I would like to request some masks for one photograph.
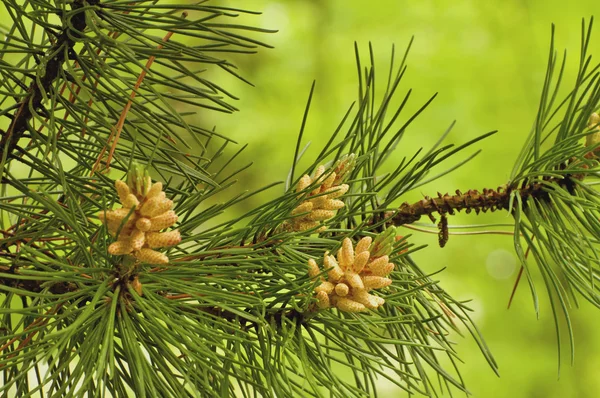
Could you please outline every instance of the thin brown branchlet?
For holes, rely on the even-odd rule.
[[[349,188],[349,184],[344,184],[343,181],[355,165],[356,157],[353,153],[343,157],[337,161],[333,168],[329,170],[323,165],[318,166],[312,177],[306,173],[299,181],[295,191],[302,195],[303,201],[290,213],[294,218],[287,225],[290,230],[299,232],[309,230],[317,227],[325,221],[334,217],[340,209],[344,207],[345,203],[339,198],[348,192]],[[309,186],[314,186],[313,190],[307,193],[305,191]],[[320,232],[324,231],[326,227],[323,226],[317,230]]]
[[[335,257],[326,251],[323,258],[323,267],[326,272],[324,275],[314,259],[308,259],[308,273],[311,278],[318,278],[322,282],[314,289],[317,299],[317,306],[322,309],[333,307],[346,312],[362,312],[371,309],[377,309],[385,303],[385,299],[369,293],[371,290],[384,288],[390,285],[393,280],[387,276],[395,269],[395,264],[389,261],[389,257],[395,238],[395,228],[391,227],[381,234],[374,240],[370,237],[364,237],[354,246],[349,238],[344,239]]]
[[[167,199],[161,182],[152,183],[149,176],[142,178],[142,182],[128,184],[120,180],[115,181],[115,185],[122,207],[114,210],[104,211],[98,214],[101,222],[105,224],[110,234],[118,239],[108,247],[108,252],[113,255],[131,255],[140,261],[153,264],[165,264],[170,261],[165,254],[155,250],[176,245],[181,241],[181,236],[178,230],[173,230],[165,232],[159,232],[172,226],[177,222],[177,214],[171,209],[174,201]]]

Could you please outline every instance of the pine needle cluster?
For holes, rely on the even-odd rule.
[[[215,68],[242,78],[229,58],[232,53],[252,53],[264,45],[267,31],[234,23],[237,15],[250,12],[207,3],[98,0],[0,2],[0,11],[9,23],[0,26],[0,122],[1,174],[0,223],[0,395],[24,397],[222,397],[375,396],[382,379],[412,394],[436,395],[440,390],[465,390],[453,336],[470,333],[494,372],[497,364],[470,317],[470,309],[443,288],[443,276],[425,274],[410,256],[416,250],[409,236],[398,236],[396,226],[411,226],[423,216],[440,217],[440,245],[448,239],[448,218],[457,211],[508,211],[514,219],[514,243],[537,309],[536,269],[552,301],[558,330],[560,310],[569,324],[569,302],[582,298],[600,307],[599,283],[600,195],[596,192],[600,75],[588,56],[592,22],[582,26],[582,52],[576,81],[563,101],[557,99],[565,61],[559,64],[552,44],[538,115],[509,180],[498,190],[469,191],[401,204],[406,194],[466,164],[478,151],[453,161],[492,131],[455,146],[444,142],[451,125],[434,146],[408,155],[399,149],[415,118],[431,103],[433,97],[411,115],[405,109],[411,92],[401,93],[409,46],[399,60],[393,49],[388,70],[376,74],[372,47],[366,66],[357,49],[358,97],[324,147],[310,154],[313,163],[297,177],[304,131],[311,93],[284,194],[236,218],[230,208],[277,182],[249,194],[236,192],[235,177],[245,169],[231,167],[239,151],[227,156],[233,140],[198,122],[193,112],[199,108],[232,113],[232,94],[202,73]]]

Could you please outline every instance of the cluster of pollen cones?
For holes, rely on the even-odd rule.
[[[182,239],[178,230],[173,230],[166,232],[158,232],[174,225],[177,221],[177,214],[172,210],[173,202],[167,199],[161,182],[152,183],[149,179],[143,186],[141,192],[132,190],[124,181],[116,180],[115,185],[122,207],[118,209],[100,212],[99,217],[102,223],[106,225],[110,235],[118,237],[116,241],[109,246],[108,252],[113,255],[132,255],[142,262],[154,264],[165,264],[170,261],[166,255],[153,249],[164,248],[178,244]]]
[[[337,259],[326,251],[323,260],[324,269],[328,270],[326,279],[321,275],[321,284],[315,288],[318,308],[337,307],[340,311],[353,312],[360,312],[369,309],[376,309],[386,303],[383,298],[370,294],[370,290],[383,288],[391,284],[392,280],[387,277],[394,268],[394,264],[389,262],[388,254],[381,255],[381,250],[377,250],[370,237],[364,237],[353,247],[352,241],[348,238],[344,239],[341,247],[337,254]],[[308,262],[309,272],[310,277],[316,278],[321,272],[315,260],[311,259]]]
[[[291,229],[295,231],[305,231],[319,226],[322,222],[332,218],[336,215],[337,211],[345,206],[344,201],[337,199],[348,192],[349,185],[341,183],[354,166],[355,162],[355,155],[351,154],[345,156],[338,161],[332,171],[327,172],[324,165],[317,166],[313,178],[307,174],[300,179],[295,192],[301,193],[309,187],[316,185],[314,189],[307,194],[305,200],[292,211],[292,216],[296,216],[291,222]]]

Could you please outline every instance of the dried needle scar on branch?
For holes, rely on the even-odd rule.
[[[344,239],[341,247],[337,253],[337,262],[335,257],[326,252],[323,261],[324,268],[327,272],[327,278],[321,277],[322,283],[315,288],[318,306],[323,309],[333,306],[342,311],[351,312],[361,312],[370,309],[376,309],[384,304],[385,300],[381,297],[370,294],[370,290],[383,288],[391,284],[392,280],[387,277],[394,268],[394,264],[388,261],[395,240],[396,232],[394,227],[390,227],[376,237],[375,242],[369,237],[364,237],[353,248],[352,241],[348,238]],[[308,274],[315,279],[321,272],[315,260],[309,258],[308,265]]]
[[[122,208],[101,212],[98,217],[107,227],[110,234],[117,237],[117,241],[109,245],[108,252],[113,255],[132,255],[140,261],[153,264],[165,264],[169,262],[168,256],[153,249],[164,248],[178,244],[182,240],[179,231],[157,232],[175,224],[177,220],[177,214],[172,210],[173,202],[167,198],[161,182],[152,183],[150,177],[139,171],[132,173],[134,177],[128,179],[128,184],[119,180],[115,181],[115,185]]]
[[[299,181],[296,190],[299,194],[312,185],[316,187],[305,196],[305,200],[291,212],[292,216],[298,216],[291,220],[288,225],[292,231],[305,231],[319,226],[321,222],[332,218],[336,215],[337,211],[345,206],[344,202],[338,199],[348,191],[349,185],[341,183],[353,168],[357,157],[353,154],[349,154],[344,156],[337,161],[332,171],[327,172],[324,165],[318,166],[313,177],[306,174]],[[326,228],[322,227],[319,231],[320,233]]]

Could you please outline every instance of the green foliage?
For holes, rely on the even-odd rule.
[[[363,313],[348,313],[333,308],[317,310],[313,292],[318,283],[307,274],[309,260],[337,251],[345,237],[381,236],[382,231],[395,231],[391,226],[399,204],[408,193],[459,168],[479,151],[454,159],[467,148],[492,134],[492,131],[457,146],[444,143],[452,125],[428,148],[396,156],[408,128],[434,98],[413,113],[406,111],[411,91],[399,94],[410,44],[398,63],[393,50],[388,70],[375,69],[375,54],[370,46],[366,66],[357,49],[358,97],[312,163],[298,175],[300,157],[308,155],[302,136],[309,113],[311,91],[284,194],[240,216],[231,216],[233,206],[278,183],[253,192],[236,192],[235,177],[245,169],[230,167],[243,148],[229,155],[230,138],[198,124],[193,113],[179,112],[181,104],[226,113],[235,110],[224,98],[236,98],[214,81],[202,78],[202,67],[219,69],[242,79],[227,57],[267,46],[252,36],[265,30],[233,23],[234,16],[247,11],[205,4],[163,4],[155,1],[57,1],[54,5],[40,0],[23,3],[2,0],[2,11],[10,17],[10,28],[1,28],[6,38],[0,50],[1,114],[7,127],[3,131],[0,290],[4,294],[0,308],[0,390],[5,396],[376,396],[379,381],[385,379],[411,393],[434,395],[441,391],[466,390],[457,363],[453,334],[470,333],[495,372],[497,365],[471,318],[468,304],[454,298],[437,281],[437,273],[424,272],[409,255],[420,248],[383,232],[396,267],[391,274],[392,284],[376,293],[385,299],[385,306]],[[598,304],[595,290],[597,256],[593,245],[598,241],[597,193],[580,176],[594,173],[597,162],[586,157],[591,149],[579,143],[588,134],[587,119],[599,100],[596,67],[589,70],[586,55],[589,34],[584,30],[582,64],[574,90],[558,108],[566,109],[562,122],[554,129],[551,120],[555,95],[551,88],[555,57],[552,50],[539,116],[509,184],[512,204],[508,208],[515,217],[515,246],[530,276],[523,238],[541,269],[550,292],[567,311],[564,290],[576,289],[583,297]],[[167,196],[176,204],[183,241],[167,253],[172,262],[166,265],[139,263],[107,252],[113,240],[96,214],[112,208],[118,199],[113,187],[138,161],[147,164],[154,179],[165,182]],[[350,189],[343,198],[346,206],[322,223],[327,229],[293,230],[293,212],[321,182],[316,182],[300,192],[295,191],[301,176],[327,163],[327,173],[347,154],[356,155],[356,163],[345,177]],[[558,264],[566,279],[559,279],[555,269]],[[565,209],[576,217],[576,222],[565,217]],[[452,212],[436,208],[441,218]]]
[[[559,311],[563,314],[567,324],[572,360],[574,354],[573,333],[569,312],[573,302],[576,306],[578,295],[598,307],[600,303],[597,281],[600,270],[600,261],[596,248],[600,238],[600,198],[595,187],[599,168],[597,156],[590,156],[595,147],[582,144],[583,138],[597,131],[597,126],[587,126],[590,115],[600,107],[600,97],[599,64],[593,64],[589,52],[593,19],[589,24],[582,22],[581,31],[581,45],[578,70],[573,88],[563,100],[555,106],[566,62],[566,53],[560,63],[552,39],[547,70],[538,113],[534,125],[515,166],[508,186],[512,187],[511,200],[514,204],[515,232],[514,240],[515,248],[527,276],[536,311],[539,315],[538,296],[528,258],[530,254],[537,264],[550,299],[555,319],[557,337],[559,342],[558,353],[560,359],[560,342]],[[534,193],[526,196],[522,193],[531,189]]]

